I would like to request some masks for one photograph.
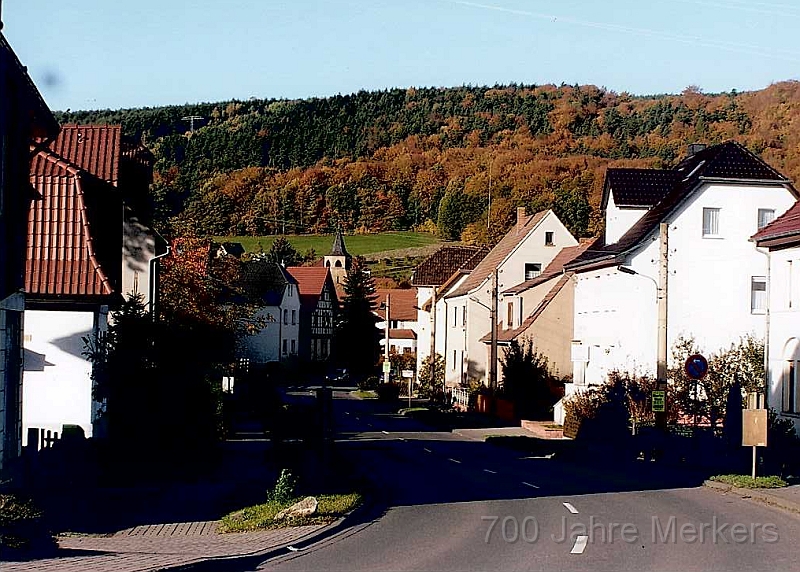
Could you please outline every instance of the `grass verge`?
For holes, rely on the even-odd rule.
[[[361,399],[376,399],[379,397],[375,391],[369,390],[364,391],[364,390],[351,391],[351,395]]]
[[[717,475],[710,478],[710,480],[733,486],[740,488],[755,489],[763,489],[780,488],[788,486],[788,482],[777,476],[765,476],[753,478],[747,475],[726,474],[728,475]]]
[[[274,517],[282,510],[301,500],[297,498],[283,503],[274,501],[269,502],[244,508],[224,516],[220,521],[219,531],[224,533],[243,532],[268,529],[274,529],[317,524],[328,524],[357,508],[363,501],[362,495],[356,493],[321,495],[317,497],[318,503],[317,513],[312,516],[275,521]]]

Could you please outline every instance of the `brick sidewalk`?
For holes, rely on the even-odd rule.
[[[216,522],[192,522],[140,526],[118,532],[111,536],[67,536],[59,538],[60,553],[58,557],[18,563],[4,563],[0,568],[4,572],[149,572],[179,566],[183,566],[210,559],[239,557],[268,552],[294,543],[325,528],[330,525],[315,525],[244,533],[218,534]]]

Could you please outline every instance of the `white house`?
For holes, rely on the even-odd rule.
[[[461,285],[444,296],[446,317],[445,340],[446,384],[454,386],[472,379],[488,379],[489,348],[481,339],[491,330],[492,276],[497,269],[499,292],[540,275],[553,260],[562,248],[579,245],[577,241],[551,210],[544,211],[528,216],[523,208],[517,208],[517,223],[505,236],[478,264]],[[527,309],[520,307],[512,313],[511,320],[517,325]],[[502,313],[497,318],[502,329]]]
[[[625,170],[622,177],[617,170],[609,169],[604,194],[608,231],[606,245],[586,252],[566,268],[576,273],[572,379],[578,386],[603,383],[611,369],[655,373],[657,350],[657,282],[659,270],[659,227],[662,222],[668,225],[667,336],[670,349],[680,336],[694,337],[700,348],[709,353],[727,347],[746,334],[765,337],[767,258],[749,239],[758,229],[791,207],[797,194],[789,181],[741,145],[730,142],[696,151],[667,174],[649,170]],[[635,204],[653,205],[643,212],[619,205]]]
[[[249,302],[258,306],[255,317],[259,322],[259,330],[254,333],[241,335],[237,342],[236,355],[241,363],[245,363],[250,367],[259,367],[271,362],[285,361],[300,354],[301,299],[296,281],[288,271],[279,264],[264,259],[245,261],[242,266],[242,287]]]
[[[796,428],[800,428],[800,393],[798,385],[800,374],[800,202],[796,204],[773,222],[760,230],[753,238],[757,246],[768,252],[768,274],[769,294],[768,298],[769,326],[765,349],[768,355],[767,375],[769,379],[767,398],[767,407],[775,409],[784,417],[792,420]]]
[[[375,302],[377,308],[374,312],[380,321],[376,323],[376,328],[381,332],[380,346],[383,353],[386,341],[386,329],[387,325],[385,305],[388,297],[390,317],[389,324],[389,338],[390,350],[399,353],[413,353],[417,351],[418,331],[417,312],[416,308],[417,294],[414,289],[376,289],[377,298]]]
[[[463,283],[471,272],[488,252],[486,247],[460,246],[443,246],[419,264],[414,270],[411,281],[416,290],[417,300],[417,371],[419,371],[424,360],[430,355],[432,347],[435,343],[435,352],[444,356],[446,335],[445,320],[445,296]],[[434,296],[436,306],[433,310]]]
[[[91,364],[84,355],[84,338],[94,338],[107,330],[109,310],[117,308],[125,294],[138,293],[148,305],[155,291],[153,262],[157,257],[156,235],[139,220],[124,200],[137,191],[147,193],[147,179],[129,173],[142,173],[141,154],[136,157],[136,168],[130,168],[134,156],[124,152],[120,126],[83,126],[67,125],[50,145],[36,154],[31,165],[31,184],[42,197],[31,206],[28,219],[23,389],[23,416],[24,442],[30,428],[60,432],[64,424],[80,425],[87,437],[93,435],[102,405],[92,399]]]

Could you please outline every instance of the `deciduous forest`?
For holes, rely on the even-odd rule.
[[[435,231],[444,238],[493,245],[512,223],[515,207],[553,208],[576,235],[587,236],[599,231],[598,205],[606,166],[670,167],[685,157],[687,143],[713,144],[734,138],[795,181],[800,177],[800,115],[800,82],[781,82],[755,92],[707,94],[692,86],[679,95],[636,96],[591,86],[515,85],[476,87],[394,89],[303,100],[252,100],[151,108],[60,113],[62,123],[121,123],[125,134],[142,140],[155,155],[155,173],[150,198],[155,223],[169,234],[238,235],[329,232],[338,226],[351,232],[415,229]],[[200,116],[191,132],[187,116]]]

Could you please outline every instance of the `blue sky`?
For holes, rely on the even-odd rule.
[[[160,0],[111,1],[107,0],[6,0],[3,5],[4,32],[53,109],[86,109],[148,106],[256,97],[299,98],[390,87],[476,85],[502,83],[588,83],[637,94],[676,93],[693,84],[707,92],[760,89],[775,81],[798,78],[800,67],[800,47],[794,42],[800,22],[800,8],[785,1],[713,0],[593,0]]]

